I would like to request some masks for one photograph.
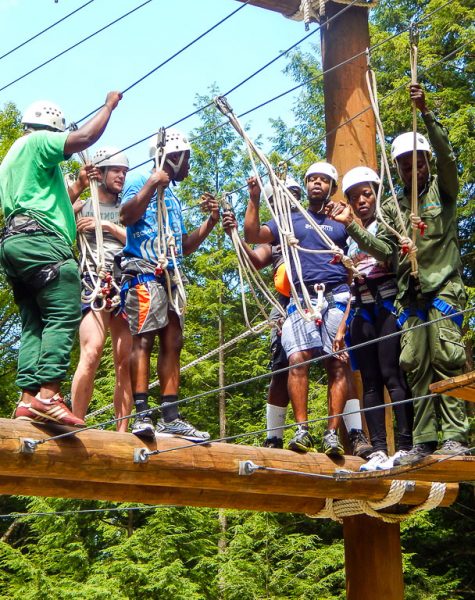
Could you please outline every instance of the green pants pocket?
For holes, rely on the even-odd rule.
[[[465,364],[466,358],[466,353],[464,345],[461,340],[461,333],[457,326],[454,324],[453,328],[448,326],[440,325],[438,329],[438,336],[435,337],[434,344],[433,365],[445,371],[451,371],[459,369]]]

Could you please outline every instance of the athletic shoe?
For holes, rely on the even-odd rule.
[[[352,455],[367,459],[371,453],[373,453],[373,448],[366,436],[363,430],[359,429],[351,429],[349,433],[349,437],[352,449]]]
[[[290,441],[288,445],[288,449],[297,452],[315,452],[314,441],[307,428],[299,426],[294,436]]]
[[[432,454],[436,448],[436,442],[428,442],[426,443],[415,444],[412,449],[405,454],[405,455],[398,458],[393,461],[393,466],[406,466],[414,464],[420,461],[426,457]]]
[[[340,441],[336,429],[329,429],[324,432],[323,439],[323,450],[326,455],[331,456],[344,456],[344,449]]]
[[[14,418],[20,420],[39,422],[43,423],[46,422],[50,422],[49,418],[36,415],[31,409],[31,403],[22,401],[20,401],[16,408]]]
[[[445,440],[442,445],[441,448],[433,452],[436,455],[469,455],[469,449],[465,446],[459,442],[454,440]]]
[[[283,439],[275,436],[274,437],[268,438],[265,440],[263,446],[267,448],[283,449]]]
[[[393,455],[389,457],[386,461],[382,463],[377,465],[376,468],[378,470],[384,470],[393,468],[395,460],[407,455],[409,451],[405,450],[399,450]]]
[[[84,427],[85,425],[84,421],[74,415],[65,404],[63,399],[59,393],[58,393],[48,400],[39,399],[39,394],[32,400],[29,407],[29,411],[35,415],[34,421],[43,422],[56,423],[76,427]],[[24,407],[23,406],[20,412],[23,412]]]
[[[152,420],[150,416],[145,413],[136,417],[132,425],[131,432],[135,435],[139,437],[149,438],[153,439],[155,436],[155,428]]]
[[[379,464],[380,465],[384,463],[389,459],[387,455],[383,450],[379,450],[370,454],[367,462],[360,466],[359,471],[373,471],[377,469]]]
[[[189,423],[181,418],[177,418],[170,422],[166,422],[162,419],[159,420],[156,427],[156,434],[168,434],[188,440],[198,442],[210,440],[210,434],[205,431],[200,431],[194,427]]]

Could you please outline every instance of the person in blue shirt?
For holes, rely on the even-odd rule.
[[[287,311],[288,316],[282,327],[282,343],[291,367],[288,378],[288,389],[295,420],[299,425],[295,435],[288,445],[291,450],[305,452],[314,450],[314,441],[308,430],[308,411],[309,365],[305,362],[319,354],[329,354],[335,347],[335,339],[350,296],[348,272],[341,262],[335,262],[329,253],[319,254],[298,250],[302,273],[302,281],[312,300],[312,304],[316,303],[316,284],[324,284],[325,288],[323,302],[321,323],[307,322],[296,309],[295,299],[291,298]],[[346,230],[326,215],[326,207],[337,188],[338,175],[334,166],[325,162],[311,164],[305,175],[305,181],[309,205],[308,214],[314,220],[339,248],[346,249]],[[336,415],[343,413],[346,402],[351,394],[351,380],[348,366],[340,356],[329,356],[323,361],[328,374],[330,416],[323,440],[323,451],[329,455],[341,455],[345,452],[336,433],[342,418]],[[246,211],[244,227],[245,238],[248,243],[274,243],[280,241],[277,223],[272,220],[261,226],[259,218],[259,204],[251,198]],[[301,247],[307,250],[329,250],[327,246],[300,212],[291,214],[295,237]],[[302,295],[302,283],[291,260],[291,277],[298,294]]]
[[[183,256],[190,254],[197,249],[219,220],[218,202],[209,193],[202,196],[201,209],[210,212],[209,218],[190,234],[185,230],[180,203],[168,188],[171,181],[181,181],[187,177],[189,170],[190,145],[182,134],[174,130],[167,130],[164,149],[165,161],[162,167],[156,165],[149,175],[133,174],[127,177],[124,187],[121,208],[121,221],[126,227],[127,237],[121,261],[122,275],[122,299],[133,338],[133,346],[131,360],[131,373],[134,403],[138,414],[132,426],[132,432],[139,436],[152,437],[157,433],[176,435],[192,441],[202,441],[210,438],[207,432],[198,430],[180,416],[177,405],[180,377],[180,355],[183,344],[183,320],[180,302],[181,261]],[[150,359],[157,334],[160,345],[157,373],[160,383],[161,417],[155,428],[150,413],[144,412],[148,410],[148,392],[150,368]],[[159,215],[157,190],[164,189],[164,210]],[[160,136],[155,135],[151,141],[151,156],[155,158]]]

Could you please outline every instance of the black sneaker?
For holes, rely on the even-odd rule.
[[[331,456],[344,456],[344,449],[340,441],[336,429],[329,429],[324,432],[323,439],[323,450],[326,455]]]
[[[352,449],[352,455],[360,457],[366,459],[373,453],[373,448],[366,436],[363,430],[359,429],[351,429],[349,433],[349,437]]]
[[[263,447],[270,448],[282,449],[283,447],[283,439],[275,436],[274,437],[268,438],[264,441]]]
[[[406,466],[414,464],[421,461],[424,458],[432,454],[435,450],[437,446],[436,442],[428,442],[424,443],[415,444],[411,450],[406,453],[406,454],[395,459],[393,464],[396,468],[396,466]]]
[[[457,441],[453,440],[445,440],[442,445],[441,448],[433,452],[436,455],[466,455],[470,454],[468,447]]]
[[[307,428],[299,426],[294,436],[290,441],[288,445],[288,448],[293,451],[300,452],[315,452],[314,441]]]
[[[136,417],[132,425],[131,432],[135,435],[141,437],[153,439],[155,436],[155,430],[153,422],[151,418],[145,414]]]

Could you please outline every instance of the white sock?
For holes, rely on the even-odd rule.
[[[266,434],[268,438],[276,437],[282,439],[284,430],[279,427],[285,426],[285,422],[287,411],[287,407],[281,407],[267,403],[266,408],[266,416],[267,428],[271,429],[272,428],[276,427],[279,429],[274,429]]]
[[[344,413],[343,417],[346,429],[348,433],[353,429],[362,430],[362,425],[361,414],[358,412],[354,412],[354,414],[347,414],[348,412],[359,411],[360,409],[360,403],[358,399],[351,399],[346,402],[344,409]]]

